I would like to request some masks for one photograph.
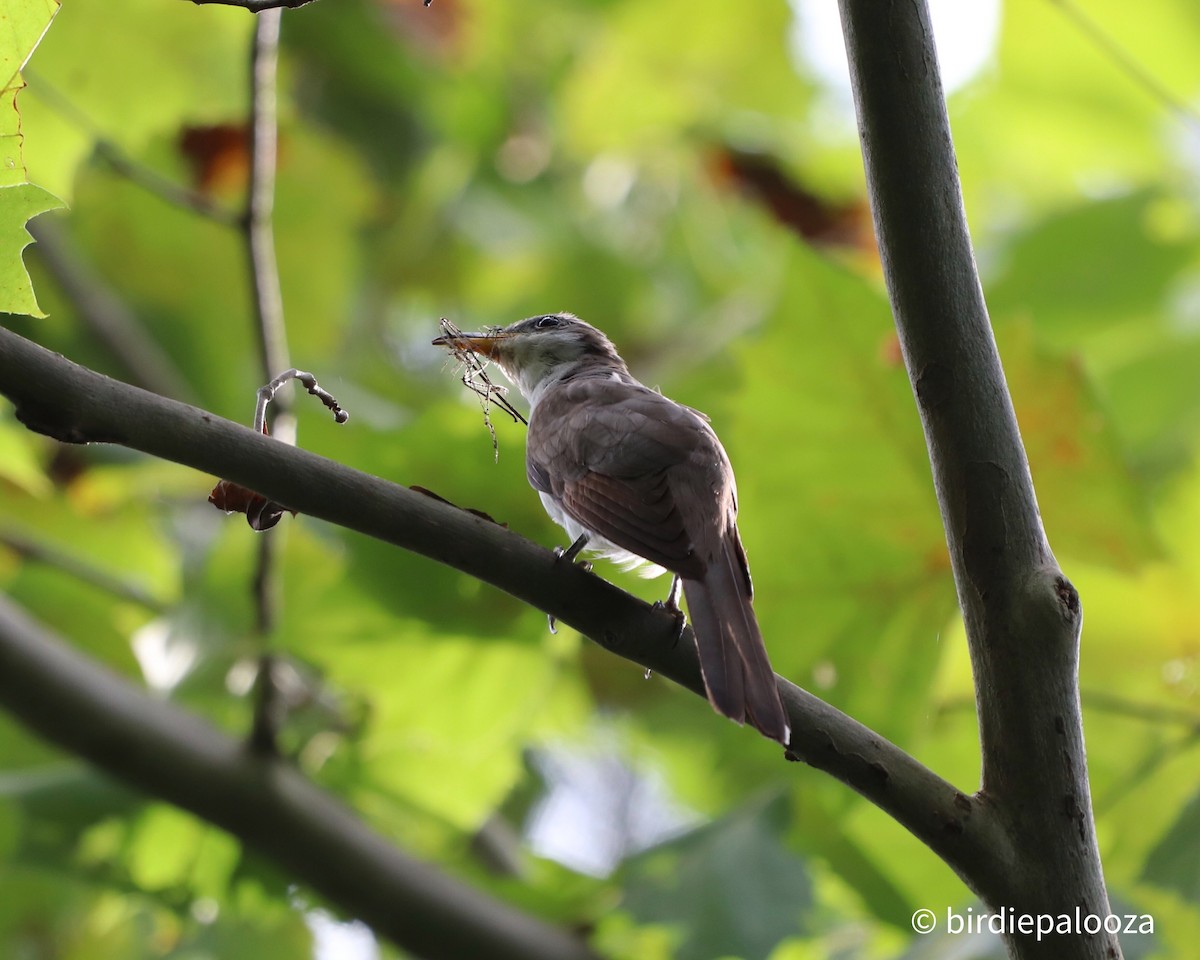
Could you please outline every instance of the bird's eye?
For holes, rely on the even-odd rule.
[[[535,327],[539,329],[545,329],[560,326],[562,322],[560,318],[556,316],[544,316],[536,320]]]

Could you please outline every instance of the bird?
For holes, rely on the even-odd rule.
[[[465,350],[494,362],[529,402],[526,474],[550,517],[569,534],[572,545],[558,555],[572,561],[584,550],[631,568],[643,564],[648,575],[675,574],[667,605],[676,610],[680,584],[687,604],[706,693],[714,710],[740,724],[748,722],[768,738],[786,745],[791,737],[787,717],[752,603],[753,585],[736,521],[738,508],[736,484],[730,461],[707,416],[635,380],[609,338],[599,329],[566,312],[537,315],[480,333],[450,332],[432,341],[460,353]]]

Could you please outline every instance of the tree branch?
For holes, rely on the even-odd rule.
[[[240,7],[255,13],[271,10],[285,8],[289,9],[302,7],[316,0],[188,0],[195,5],[204,5],[208,4],[233,6]]]
[[[27,229],[36,242],[34,254],[52,275],[84,326],[100,341],[138,384],[156,393],[190,402],[195,398],[194,390],[170,357],[147,331],[138,318],[73,247],[58,218],[39,217],[29,222]]]
[[[181,185],[131,157],[99,128],[86,113],[76,106],[67,96],[32,69],[26,68],[22,73],[33,93],[68,122],[91,136],[96,156],[107,163],[115,172],[171,205],[227,226],[237,224],[237,214],[201,192]]]
[[[7,526],[1,526],[0,531],[0,545],[16,554],[24,560],[42,564],[126,602],[133,603],[155,614],[166,613],[166,604],[136,582],[119,577],[101,567],[65,551],[36,540]]]
[[[988,906],[1033,914],[1088,913],[1104,917],[1109,909],[1094,831],[1077,683],[1078,644],[1082,618],[1078,595],[1057,566],[1043,530],[1029,470],[974,264],[928,13],[924,0],[840,0],[876,233],[898,332],[924,428],[973,664],[983,759],[981,802],[991,806],[1011,839],[1012,858],[974,866],[970,874]],[[1013,957],[1114,958],[1121,952],[1114,935],[1103,933],[1092,937],[1006,938]]]
[[[570,625],[610,651],[670,679],[703,698],[704,688],[690,631],[677,643],[675,616],[653,607],[574,565],[559,563],[553,553],[494,523],[428,495],[372,477],[204,412],[101,376],[0,328],[0,390],[15,403],[18,418],[32,429],[67,442],[114,442],[225,478],[299,511],[418,553],[482,579]],[[1008,856],[1008,841],[985,804],[966,796],[879,735],[813,695],[779,679],[793,733],[788,754],[836,777],[894,817],[938,854],[972,886],[968,866]],[[727,722],[710,714],[709,722]]]
[[[1151,70],[1141,63],[1079,5],[1071,0],[1049,0],[1053,5],[1057,6],[1087,40],[1091,43],[1120,71],[1149,95],[1195,130],[1200,130],[1200,112],[1179,96],[1173,93]]]
[[[403,854],[289,766],[274,760],[264,761],[201,720],[149,695],[94,663],[33,622],[11,602],[0,596],[0,698],[11,712],[40,735],[118,777],[222,827],[311,887],[406,949],[431,960],[481,956],[511,960],[595,960],[594,954],[569,934],[514,910]]]
[[[263,383],[291,367],[272,224],[277,156],[276,79],[281,10],[271,8],[257,17],[251,59],[250,179],[242,225],[251,278]],[[276,403],[275,412],[287,409],[286,394]]]
[[[277,63],[282,10],[270,8],[257,16],[251,50],[249,75],[251,98],[249,132],[250,176],[241,229],[247,257],[260,359],[260,374],[264,384],[291,367],[272,221],[278,149],[277,110]],[[279,528],[266,531],[259,540],[253,586],[256,634],[263,645],[255,691],[255,710],[250,742],[260,752],[273,752],[282,709],[274,676],[274,660],[266,647],[276,623],[282,589],[279,557],[283,544]],[[292,444],[296,439],[296,422],[290,408],[290,392],[283,393],[273,408],[272,428],[276,438]]]

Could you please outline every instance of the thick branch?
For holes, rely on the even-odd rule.
[[[676,619],[571,564],[560,564],[551,552],[496,524],[434,498],[387,482],[269,438],[195,408],[170,401],[91,372],[0,328],[0,390],[16,404],[18,417],[31,428],[69,442],[114,442],[223,477],[294,509],[430,557],[494,585],[567,623],[609,650],[673,680],[703,698],[704,689],[691,636],[675,641]],[[963,795],[894,745],[813,695],[779,680],[793,732],[789,754],[831,774],[885,810],[927,844],[966,879],[965,865],[1006,855],[1006,844],[986,805]]]
[[[1013,840],[1014,859],[974,866],[971,877],[989,905],[1030,913],[1107,913],[1108,905],[1093,826],[1077,686],[1077,659],[1081,612],[1077,593],[1058,568],[1043,531],[1030,474],[973,259],[928,13],[924,0],[840,0],[876,231],[897,327],[923,423],[975,673],[983,762],[982,800],[990,802]],[[1117,957],[1120,949],[1113,936],[1071,939],[1009,938],[1008,947],[1016,957]]]
[[[594,960],[594,955],[574,937],[489,898],[402,853],[361,823],[352,813],[282,762],[262,760],[197,718],[153,697],[93,663],[31,620],[0,595],[0,697],[6,708],[43,737],[138,787],[178,805],[229,831],[315,890],[371,925],[376,931],[422,957],[452,960],[475,955],[516,960]]]

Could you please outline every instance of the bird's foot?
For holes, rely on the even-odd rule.
[[[682,582],[679,576],[675,575],[668,595],[665,600],[656,601],[653,605],[655,609],[662,609],[671,613],[676,620],[673,645],[678,643],[682,636],[688,622],[686,615],[679,605],[679,600],[682,588]]]
[[[588,533],[581,534],[567,549],[557,546],[552,550],[558,562],[574,563],[585,572],[591,573],[593,567],[592,563],[586,560],[580,561],[576,560],[581,551],[585,548],[590,538]],[[557,634],[556,619],[553,615],[548,615],[548,626],[550,634]]]
[[[578,560],[574,562],[576,566],[585,572],[590,573],[593,571],[593,565],[591,561],[585,560]],[[560,560],[569,560],[568,554],[571,552],[560,547],[554,547],[555,556]]]
[[[555,547],[553,551],[557,559],[564,562],[573,563],[591,539],[589,533],[582,533],[568,548]],[[578,565],[587,572],[591,572],[592,564],[587,561],[581,561]]]

